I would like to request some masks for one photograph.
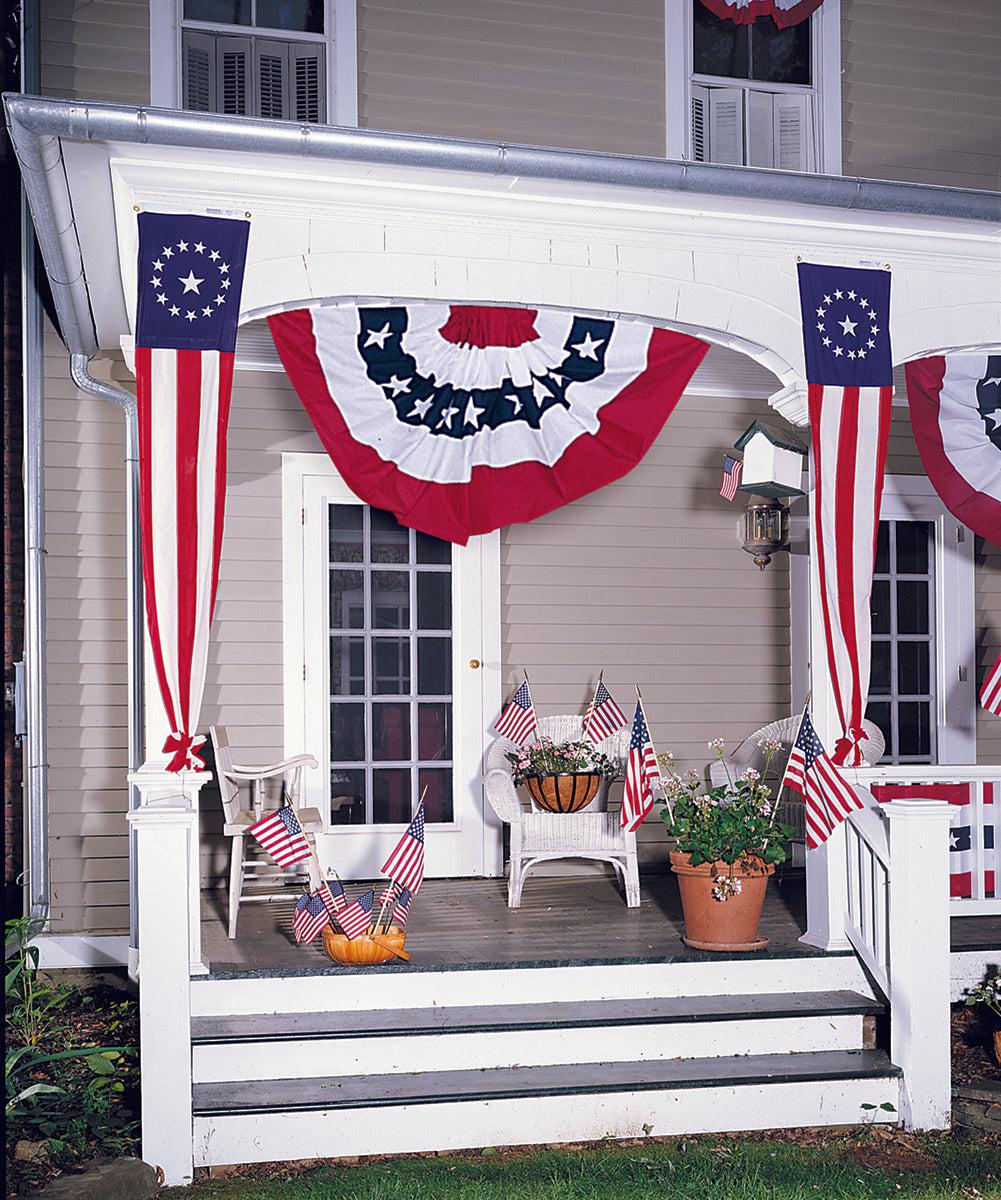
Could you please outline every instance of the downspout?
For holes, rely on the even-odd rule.
[[[74,352],[71,356],[70,374],[76,387],[87,394],[114,404],[123,411],[125,419],[126,525],[127,560],[126,565],[126,595],[128,619],[127,674],[128,769],[131,776],[141,767],[144,759],[144,685],[143,678],[144,626],[141,547],[139,532],[139,466],[136,398],[124,389],[96,378],[90,373],[88,357]],[[130,929],[129,972],[135,977],[138,965],[137,855],[134,828],[129,825],[129,899]],[[130,782],[128,792],[128,808],[130,812],[140,806],[139,788]]]

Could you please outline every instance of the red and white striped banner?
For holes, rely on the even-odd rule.
[[[1001,655],[999,655],[992,668],[988,670],[981,688],[980,697],[983,708],[992,714],[1001,716]]]
[[[770,16],[780,30],[799,24],[821,6],[822,0],[701,0],[702,4],[719,18],[728,19],[739,25],[751,24],[761,16]]]
[[[140,473],[140,528],[147,623],[154,667],[170,730],[163,752],[170,755],[167,771],[203,770],[198,750],[205,738],[196,737],[207,666],[209,628],[215,600],[222,540],[226,467],[226,436],[232,381],[236,328],[249,227],[247,222],[216,218],[140,213],[136,364]]]

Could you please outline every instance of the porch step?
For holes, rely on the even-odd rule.
[[[322,1075],[350,1076],[549,1066],[555,1063],[590,1064],[611,1059],[622,1062],[855,1049],[866,1045],[865,1019],[884,1011],[881,1004],[852,990],[817,993],[579,1001],[352,1012],[280,1013],[227,1017],[199,1017],[192,1021],[193,1077],[196,1083],[315,1078]]]
[[[857,1123],[863,1105],[897,1104],[899,1071],[880,1050],[860,1049],[658,1061],[610,1061],[485,1069],[196,1084],[193,1090],[196,1165],[584,1140],[634,1136]],[[877,1108],[878,1120],[894,1119]]]

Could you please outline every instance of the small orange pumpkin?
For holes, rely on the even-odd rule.
[[[383,963],[391,959],[398,960],[392,949],[403,952],[406,942],[406,931],[393,924],[386,933],[378,935],[380,939],[386,945],[381,945],[367,934],[351,941],[342,933],[336,931],[330,926],[324,929],[322,936],[325,951],[333,961],[346,965],[373,965]]]

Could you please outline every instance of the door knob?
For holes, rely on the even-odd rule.
[[[479,659],[474,658],[469,660],[469,664],[470,668],[474,669],[480,669],[481,663]]]

